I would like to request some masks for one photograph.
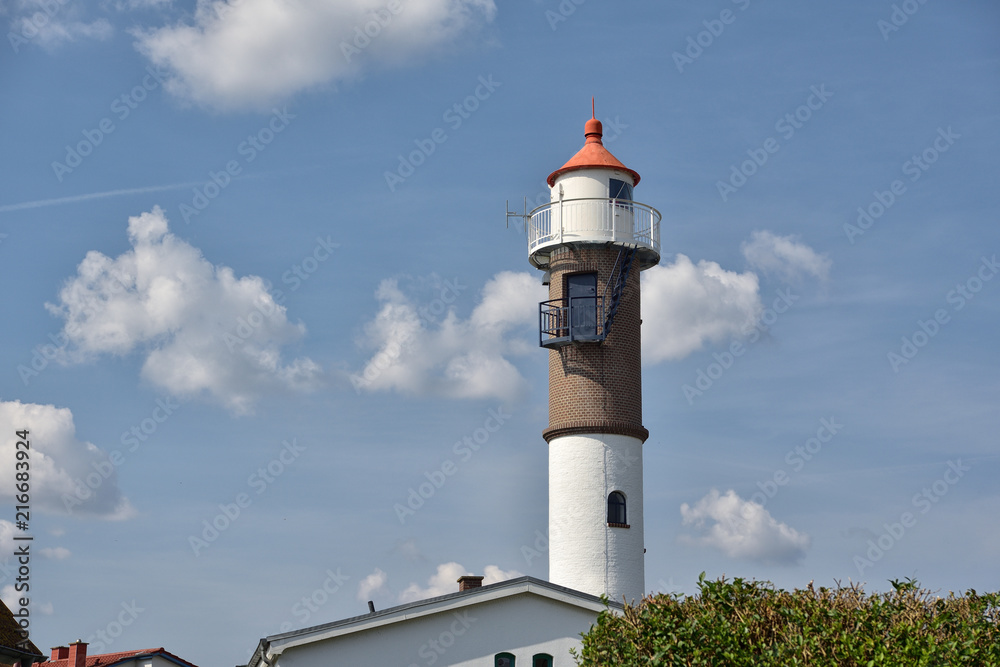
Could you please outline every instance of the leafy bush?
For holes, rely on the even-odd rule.
[[[574,656],[582,667],[626,666],[715,667],[934,667],[941,666],[1000,667],[1000,593],[977,594],[973,589],[960,596],[936,597],[912,580],[892,581],[892,592],[867,595],[859,585],[814,588],[811,581],[807,588],[790,592],[775,588],[770,582],[747,581],[743,579],[708,581],[701,573],[698,595],[687,597],[677,594],[651,596],[617,614],[606,609],[583,639],[582,649]]]

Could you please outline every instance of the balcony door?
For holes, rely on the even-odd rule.
[[[569,299],[570,319],[572,330],[571,339],[595,339],[597,335],[597,273],[580,273],[567,276],[567,290]]]

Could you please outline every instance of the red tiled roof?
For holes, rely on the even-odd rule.
[[[39,649],[29,640],[26,645],[18,646],[18,643],[22,641],[22,637],[20,634],[20,627],[9,608],[0,599],[0,647],[5,647],[9,649],[27,654],[43,655]],[[5,654],[3,662],[9,664],[6,659],[13,657]],[[11,662],[16,661],[15,657]]]
[[[639,174],[623,164],[602,145],[603,130],[601,122],[593,118],[586,122],[585,127],[586,142],[583,148],[559,169],[548,176],[547,183],[552,186],[556,178],[563,173],[575,170],[589,168],[610,168],[617,169],[627,172],[633,177],[635,186],[640,180]]]
[[[180,664],[192,667],[196,666],[166,651],[163,647],[94,655],[88,655],[86,659],[86,667],[105,667],[141,656],[163,655],[169,657]],[[71,667],[69,659],[46,661],[39,664],[45,667]]]

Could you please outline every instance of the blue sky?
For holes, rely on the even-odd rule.
[[[323,622],[454,589],[457,573],[546,576],[547,353],[537,347],[537,303],[544,295],[517,224],[506,225],[501,205],[545,200],[544,178],[580,149],[593,95],[608,149],[643,177],[634,197],[663,212],[662,265],[643,273],[646,589],[693,592],[698,574],[767,578],[784,587],[852,580],[880,589],[907,575],[938,591],[998,588],[997,322],[1000,305],[996,171],[1000,8],[986,1],[614,3],[543,0],[510,5],[480,0],[182,2],[178,0],[13,0],[0,6],[6,37],[0,51],[4,156],[0,170],[0,271],[6,295],[0,370],[0,453],[12,475],[16,428],[32,432],[32,638],[43,649],[83,637],[95,652],[161,646],[199,665],[241,665],[260,636]],[[13,550],[14,496],[3,483],[0,547]],[[0,589],[11,604],[13,578],[4,568]]]

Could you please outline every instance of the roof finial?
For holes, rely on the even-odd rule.
[[[592,97],[592,118],[586,121],[585,128],[586,143],[596,143],[601,144],[601,141],[603,133],[602,123],[596,119],[594,97]]]

